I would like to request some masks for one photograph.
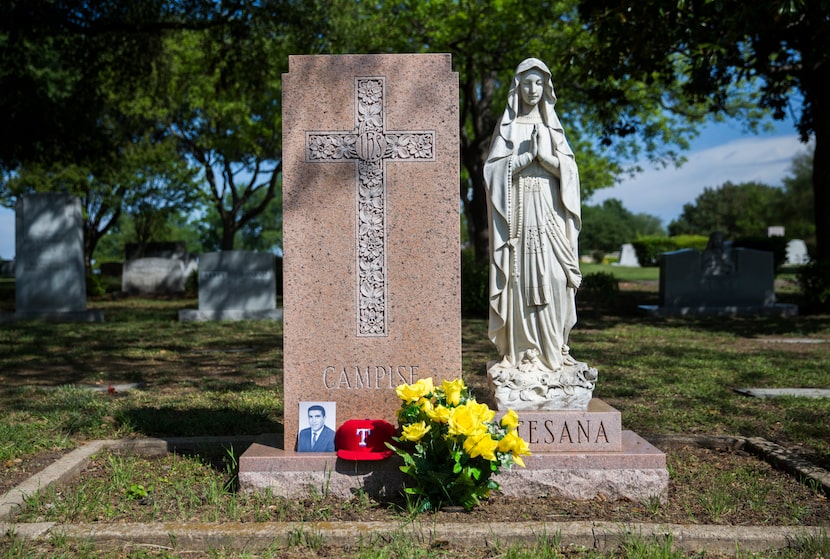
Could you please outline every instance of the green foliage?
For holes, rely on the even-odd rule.
[[[478,262],[472,249],[464,249],[461,254],[461,308],[463,316],[474,317],[487,317],[489,306],[489,267],[487,261],[482,263]]]
[[[681,215],[669,225],[670,235],[691,234],[708,235],[715,231],[720,231],[728,238],[765,236],[769,225],[780,224],[780,209],[784,203],[786,193],[781,189],[753,182],[737,184],[727,182],[716,188],[707,187],[693,202],[685,204]]]
[[[522,465],[521,455],[529,454],[528,445],[517,434],[518,419],[515,412],[508,412],[500,422],[495,422],[495,413],[485,404],[478,403],[461,380],[444,381],[440,387],[434,387],[430,377],[409,385],[400,385],[396,390],[403,403],[397,413],[402,435],[392,438],[398,445],[389,445],[405,463],[399,469],[413,480],[414,486],[405,487],[405,494],[418,497],[418,512],[437,509],[443,506],[462,506],[469,511],[500,486],[490,477],[502,468],[510,469],[514,463]]]
[[[198,270],[193,270],[188,276],[185,281],[185,297],[198,297],[199,277]]]
[[[660,236],[665,235],[665,231],[661,225],[659,218],[645,214],[633,214],[624,208],[620,200],[612,198],[604,201],[601,205],[583,205],[582,212],[583,225],[579,240],[582,252],[598,250],[608,252],[619,250],[622,244],[631,242],[641,236],[651,235]]]
[[[104,281],[100,274],[96,273],[88,273],[86,276],[86,290],[87,296],[103,296],[106,292],[106,286]]]
[[[830,261],[824,260],[816,260],[800,268],[797,274],[798,281],[802,295],[804,298],[804,304],[801,310],[809,313],[830,311]]]
[[[668,252],[678,249],[671,237],[659,236],[645,236],[636,240],[632,243],[641,266],[657,266],[659,259],[659,255],[664,252]]]
[[[780,210],[780,223],[785,226],[787,238],[814,239],[816,233],[815,208],[812,179],[814,157],[813,152],[809,151],[798,155],[792,161],[790,172],[782,181],[785,192],[784,206]]]
[[[609,306],[615,302],[619,294],[619,283],[616,277],[610,272],[594,272],[583,276],[582,283],[577,293],[578,300],[601,306]]]
[[[676,235],[670,238],[675,246],[674,250],[687,249],[685,248],[701,251],[705,250],[708,244],[709,236],[707,235]]]
[[[669,110],[684,112],[690,105],[710,112],[719,117],[743,118],[751,128],[758,124],[758,111],[764,111],[780,121],[793,112],[798,115],[797,127],[803,142],[814,136],[816,149],[812,186],[817,205],[814,216],[830,215],[830,197],[823,194],[829,188],[830,166],[828,128],[830,105],[825,89],[827,68],[830,63],[830,35],[826,30],[827,3],[823,1],[786,2],[765,0],[749,3],[734,0],[705,2],[646,0],[635,3],[609,0],[579,0],[579,12],[591,33],[602,39],[590,58],[592,70],[612,82],[648,79],[664,88],[667,94],[662,104]],[[816,223],[818,257],[830,257],[830,224]],[[605,90],[599,99],[620,99],[623,94]],[[734,231],[737,235],[758,234],[750,231]],[[607,126],[612,127],[621,120],[611,118]],[[793,111],[791,103],[801,104],[800,109]]]

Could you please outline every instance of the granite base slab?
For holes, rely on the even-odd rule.
[[[639,309],[650,316],[665,317],[732,316],[765,316],[792,317],[798,315],[798,306],[793,304],[775,304],[773,305],[723,306],[710,306],[706,305],[692,306],[665,307],[654,305],[638,305]]]
[[[664,453],[631,431],[622,431],[622,449],[618,452],[539,452],[523,458],[527,468],[517,467],[508,472],[503,472],[495,478],[502,486],[501,493],[508,496],[523,497],[551,496],[577,500],[600,498],[611,500],[629,499],[641,502],[653,498],[666,500],[669,480]],[[276,495],[293,498],[316,494],[324,494],[347,498],[360,491],[376,498],[396,497],[403,487],[404,477],[399,468],[401,462],[396,456],[382,461],[358,462],[340,459],[335,453],[301,453],[283,450],[280,435],[264,435],[243,453],[239,461],[239,480],[241,491],[252,492],[269,490]]]
[[[211,310],[183,309],[178,312],[179,321],[231,321],[254,320],[265,320],[280,321],[283,317],[282,309],[250,310]]]

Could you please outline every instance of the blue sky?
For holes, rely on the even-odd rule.
[[[622,201],[624,207],[633,213],[645,213],[659,217],[665,227],[682,213],[683,205],[694,201],[705,187],[717,187],[728,181],[735,183],[755,181],[772,186],[781,186],[781,179],[790,174],[792,160],[796,155],[807,151],[808,147],[800,142],[791,120],[774,123],[774,130],[755,134],[744,132],[736,121],[708,125],[697,138],[691,142],[691,149],[684,154],[688,160],[680,168],[648,168],[644,165],[645,171],[632,178],[627,178],[613,187],[596,192],[591,199],[582,203],[597,204],[609,198],[616,198]]]
[[[789,174],[791,162],[794,156],[806,151],[807,147],[799,142],[791,121],[787,120],[776,124],[774,131],[748,135],[742,131],[740,123],[730,122],[709,125],[692,143],[691,149],[686,153],[687,161],[681,168],[648,169],[631,179],[627,178],[613,188],[601,190],[584,203],[597,204],[609,198],[619,198],[626,209],[634,213],[645,213],[659,217],[665,226],[680,215],[683,204],[691,202],[707,187],[717,187],[727,181],[735,183],[756,181],[773,186],[780,186],[782,178]],[[14,255],[14,211],[0,206],[0,258],[11,259]]]

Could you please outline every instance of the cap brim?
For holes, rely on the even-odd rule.
[[[382,460],[390,457],[394,452],[390,450],[386,451],[369,452],[363,451],[354,451],[342,449],[337,451],[338,457],[348,460],[361,461],[371,461]]]

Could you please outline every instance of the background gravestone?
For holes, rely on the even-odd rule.
[[[786,265],[802,265],[811,262],[805,241],[801,239],[792,239],[786,243]]]
[[[713,246],[710,237],[710,246],[702,253],[693,249],[686,249],[660,254],[659,306],[641,306],[640,308],[652,314],[671,315],[737,315],[770,314],[789,316],[797,314],[797,305],[776,303],[774,284],[775,271],[772,252],[741,248],[734,248],[727,242]]]
[[[72,320],[95,321],[103,320],[102,311],[87,311],[82,216],[80,199],[64,193],[37,193],[20,198],[16,205],[16,237],[15,268],[16,318],[42,318],[54,320]]]
[[[154,257],[146,257],[128,261],[124,263],[122,275],[122,290],[127,293],[136,294],[154,294],[181,293],[185,291],[186,272],[184,262],[178,259]]]
[[[635,250],[633,244],[629,243],[626,243],[621,246],[619,261],[615,265],[633,267],[641,267]]]
[[[288,73],[283,76],[284,198],[284,337],[285,449],[293,450],[298,432],[300,401],[336,401],[337,426],[352,418],[384,419],[394,424],[399,402],[394,387],[430,376],[437,382],[461,376],[461,342],[459,249],[458,78],[451,68],[450,54],[401,55],[290,56]]]
[[[282,316],[276,309],[276,292],[275,259],[273,254],[241,251],[207,252],[200,256],[198,269],[199,287],[199,310],[183,310],[179,312],[179,320],[219,320],[278,319]]]

